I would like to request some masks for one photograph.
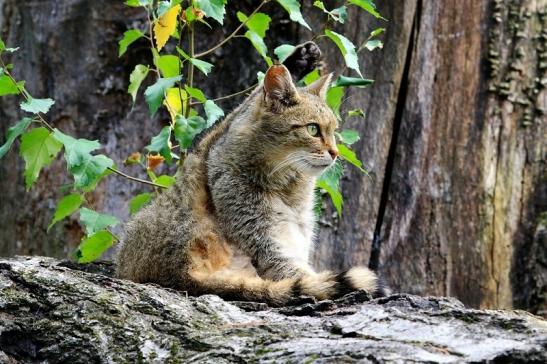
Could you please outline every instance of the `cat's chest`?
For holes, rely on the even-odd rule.
[[[311,200],[294,207],[289,206],[280,199],[272,199],[272,207],[274,216],[272,230],[272,236],[286,256],[300,260],[307,261],[313,243],[314,227],[315,222],[313,212],[313,201]]]

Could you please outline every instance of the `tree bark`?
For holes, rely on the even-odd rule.
[[[108,274],[112,267],[108,265],[75,266],[49,258],[33,257],[0,260],[0,361],[11,364],[49,362],[92,363],[121,362],[173,363],[186,362],[206,363],[287,362],[345,362],[486,363],[501,362],[542,363],[547,360],[547,321],[524,312],[510,311],[481,311],[468,309],[453,298],[425,298],[408,295],[397,295],[373,300],[364,292],[352,293],[338,300],[317,302],[301,297],[301,303],[280,309],[272,309],[261,303],[245,302],[226,302],[215,296],[187,297],[179,292],[111,278]]]
[[[359,46],[375,27],[386,27],[383,49],[364,53],[360,65],[365,77],[377,80],[371,88],[350,90],[343,109],[364,108],[365,118],[347,118],[342,127],[359,130],[362,139],[354,148],[371,174],[371,178],[349,167],[341,184],[345,201],[342,218],[337,218],[328,202],[321,218],[318,243],[314,258],[317,268],[345,268],[359,263],[378,268],[391,287],[404,292],[455,296],[473,307],[516,307],[547,313],[545,228],[540,215],[547,210],[547,188],[545,171],[546,49],[547,0],[484,0],[480,1],[388,0],[377,3],[387,22],[375,19],[352,6],[344,33]],[[126,90],[130,73],[137,63],[151,63],[146,40],[139,41],[121,58],[117,58],[117,42],[124,31],[146,21],[141,11],[113,1],[30,1],[0,0],[0,33],[10,46],[22,47],[13,59],[16,75],[28,81],[27,86],[35,97],[52,97],[57,101],[51,115],[52,124],[76,136],[100,140],[119,167],[130,153],[142,149],[160,129],[167,115],[150,120],[141,93],[133,110]],[[67,219],[45,234],[63,184],[70,182],[59,160],[43,172],[36,186],[29,192],[24,192],[21,160],[12,151],[0,164],[0,255],[37,254],[64,257],[72,252],[83,234],[75,219]],[[256,81],[256,72],[266,67],[246,39],[236,38],[206,59],[215,65],[212,82],[200,83],[209,97],[217,97],[244,89]],[[98,209],[127,220],[127,199],[149,188],[117,177],[110,177],[97,188],[90,202]],[[273,1],[264,10],[273,17],[267,40],[270,50],[282,43],[295,44],[310,39],[311,33],[289,20]],[[198,52],[215,44],[239,24],[231,2],[223,31],[202,30],[206,35],[198,38]],[[0,136],[3,140],[8,127],[21,116],[14,98],[0,99]],[[325,38],[318,39],[329,71],[340,71],[344,68],[338,50]],[[303,13],[315,30],[320,28],[323,14],[309,2],[304,2]],[[253,8],[249,2],[236,3],[248,15]],[[229,109],[242,99],[236,98],[221,105]],[[127,168],[129,173],[139,175],[139,170]]]

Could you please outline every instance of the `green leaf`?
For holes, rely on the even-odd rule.
[[[327,92],[327,97],[326,101],[328,105],[332,110],[334,112],[338,119],[341,119],[340,110],[341,105],[344,94],[344,87],[331,87]]]
[[[302,80],[303,81],[305,85],[310,85],[321,77],[318,69],[316,69],[306,75]]]
[[[180,62],[178,57],[173,55],[161,55],[157,61],[157,65],[161,73],[164,78],[177,77],[180,73]]]
[[[125,32],[124,33],[123,38],[118,42],[119,46],[119,57],[121,57],[126,52],[129,45],[130,45],[137,40],[144,36],[144,34],[140,31],[136,29],[132,29]]]
[[[87,263],[92,262],[99,258],[104,252],[112,246],[115,238],[109,231],[102,230],[83,240],[80,244],[76,254],[77,259],[78,263]]]
[[[286,44],[282,45],[281,45],[276,48],[275,47],[274,53],[277,57],[280,63],[283,63],[293,52],[296,47],[291,45]]]
[[[74,176],[75,181],[74,188],[81,188],[85,190],[94,185],[105,176],[105,172],[108,168],[113,166],[114,162],[109,158],[102,154],[92,156],[81,164],[70,169],[71,174]]]
[[[7,139],[5,143],[0,147],[0,159],[9,151],[12,145],[16,138],[20,136],[28,128],[32,121],[32,118],[24,118],[16,124],[8,129],[7,134]]]
[[[343,165],[338,161],[330,167],[326,169],[316,182],[316,186],[326,191],[329,195],[337,211],[340,217],[342,212],[343,198],[340,189],[339,184],[340,180],[343,175]]]
[[[208,74],[214,66],[211,64],[207,62],[200,60],[196,58],[192,58],[187,54],[179,47],[176,48],[178,52],[183,58],[187,60],[200,70],[202,72],[206,75],[208,75]]]
[[[237,13],[238,18],[242,23],[244,22],[248,30],[245,34],[245,37],[250,40],[253,45],[261,56],[266,60],[269,65],[271,65],[271,59],[267,55],[268,50],[266,45],[264,39],[266,32],[269,28],[269,24],[271,20],[269,16],[263,13],[259,13],[253,14],[249,19],[242,11]]]
[[[4,51],[11,53],[12,53],[18,50],[19,48],[20,47],[14,48],[6,48],[5,44],[0,38],[0,53]]]
[[[329,13],[334,20],[342,24],[344,24],[348,18],[347,10],[347,6],[341,6],[339,7],[334,9],[329,12]]]
[[[289,14],[291,20],[299,23],[304,26],[310,30],[312,29],[310,27],[304,19],[301,13],[300,8],[300,2],[296,0],[277,0],[277,1]]]
[[[269,67],[273,64],[271,60],[267,55],[267,48],[265,43],[264,42],[263,38],[262,38],[256,33],[251,31],[247,31],[244,36],[251,41],[251,42],[257,51],[266,61]]]
[[[150,202],[152,198],[152,194],[150,193],[141,193],[143,194],[139,194],[132,198],[129,202],[129,207],[130,215],[134,215],[137,212],[143,207]]]
[[[370,51],[372,51],[377,48],[383,49],[383,42],[380,40],[374,39],[376,40],[370,40],[365,43],[365,48],[366,48]]]
[[[166,90],[173,87],[175,83],[181,80],[181,76],[179,74],[178,76],[167,78],[159,78],[156,83],[148,87],[144,93],[147,104],[148,103],[152,116],[156,113],[162,102],[164,98]]]
[[[260,84],[262,84],[265,76],[264,72],[260,71],[258,71],[257,74],[257,82]]]
[[[360,137],[358,132],[354,130],[346,129],[336,134],[339,140],[343,143],[347,145],[351,145],[360,140]]]
[[[89,153],[101,147],[100,142],[84,139],[76,139],[55,129],[54,134],[55,138],[64,145],[65,153],[65,158],[67,162],[67,167],[69,171],[73,176],[75,181],[74,187],[86,190],[97,184],[100,179],[105,176],[106,170],[114,165],[113,161],[109,158],[103,155],[98,155],[94,156]]]
[[[341,74],[336,80],[331,87],[348,86],[364,87],[374,83],[374,80],[359,78],[342,76]]]
[[[90,236],[103,229],[117,225],[119,221],[116,217],[106,214],[102,214],[84,207],[80,209],[80,221],[84,224],[87,236]]]
[[[269,24],[271,19],[267,14],[261,13],[255,13],[249,18],[243,13],[240,11],[236,14],[241,23],[246,22],[245,25],[249,30],[258,34],[261,38],[265,38],[266,32],[269,28]]]
[[[157,11],[157,16],[159,17],[163,16],[166,12],[175,6],[180,4],[183,0],[172,0],[168,1],[163,1],[159,2],[158,8]]]
[[[65,149],[65,157],[67,162],[69,166],[75,166],[81,164],[88,159],[91,152],[97,149],[101,146],[97,140],[93,141],[85,139],[76,139],[59,131],[60,130],[56,129],[54,131],[55,138],[64,145]]]
[[[166,162],[171,163],[172,159],[172,155],[170,147],[171,145],[170,141],[171,133],[171,126],[165,126],[160,132],[160,133],[152,138],[150,144],[145,148],[149,151],[158,153],[165,158]]]
[[[205,15],[214,19],[222,25],[225,12],[225,0],[195,0],[194,4],[205,13]]]
[[[26,81],[23,81],[17,82],[17,84],[12,81],[10,77],[4,74],[4,75],[0,76],[0,96],[11,95],[16,95],[20,94],[22,89],[24,88],[25,82]]]
[[[365,115],[363,110],[361,109],[356,109],[348,111],[348,117],[364,117]]]
[[[353,152],[350,148],[343,144],[338,144],[337,146],[340,154],[339,154],[341,158],[350,163],[356,167],[363,172],[367,172],[362,168],[362,163],[357,157],[354,151]]]
[[[27,191],[31,187],[38,177],[42,168],[50,164],[62,148],[62,144],[56,140],[52,133],[50,133],[47,129],[40,127],[31,130],[23,134],[20,149],[20,153],[25,162],[25,169],[24,174]]]
[[[362,77],[359,67],[357,54],[355,49],[355,45],[348,39],[342,35],[327,29],[326,28],[325,33],[338,47],[344,57],[346,65],[350,68],[355,70]]]
[[[200,89],[187,86],[185,86],[185,89],[188,94],[192,97],[196,99],[201,102],[205,102],[206,100],[206,98],[204,94]]]
[[[327,14],[334,20],[341,23],[342,24],[344,24],[347,19],[348,15],[347,14],[347,10],[346,6],[341,6],[332,10],[333,11],[328,11],[325,7],[322,1],[315,1],[313,6],[317,7]]]
[[[50,99],[36,99],[30,98],[29,100],[21,103],[20,105],[21,109],[30,113],[36,114],[41,113],[47,113],[51,107],[55,102],[54,100]]]
[[[223,116],[224,116],[224,111],[219,107],[211,100],[207,100],[204,105],[205,112],[207,117],[207,124],[206,126],[207,128],[213,125],[217,120]]]
[[[349,0],[349,3],[360,7],[375,17],[379,19],[385,20],[376,9],[376,7],[372,0]]]
[[[173,185],[176,181],[175,177],[166,175],[162,175],[162,176],[157,177],[153,182],[160,185],[165,187],[168,188]]]
[[[140,64],[138,64],[130,75],[130,83],[128,89],[128,93],[132,96],[133,102],[135,102],[138,90],[140,86],[149,73],[149,67]]]
[[[76,193],[65,196],[61,200],[58,204],[52,220],[47,229],[48,231],[53,225],[72,214],[79,209],[81,205],[85,200],[82,195]]]
[[[213,65],[207,62],[194,58],[190,58],[189,60],[191,64],[192,64],[197,68],[203,73],[206,75],[208,75],[211,71],[213,67]]]
[[[206,121],[202,118],[198,116],[193,116],[186,118],[181,115],[177,115],[176,120],[174,131],[175,137],[179,143],[181,149],[186,149],[190,147],[195,136],[205,129],[207,125]]]
[[[134,7],[146,6],[150,4],[152,0],[126,0],[125,3],[127,6]]]
[[[386,29],[384,28],[378,28],[374,30],[373,30],[370,35],[370,38],[378,36],[385,32]]]

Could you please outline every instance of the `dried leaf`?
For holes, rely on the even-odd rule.
[[[163,156],[154,154],[155,155],[150,154],[148,155],[147,156],[147,169],[152,170],[153,170],[165,161],[165,159]]]

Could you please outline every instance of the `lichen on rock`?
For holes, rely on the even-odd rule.
[[[183,292],[111,278],[112,266],[106,263],[83,266],[42,257],[19,257],[0,260],[0,363],[65,362],[78,363],[142,362],[149,363],[172,363],[293,362],[297,363],[356,362],[476,362],[547,362],[547,322],[523,311],[501,311],[468,309],[455,299],[396,294],[385,298],[373,299],[364,292],[356,292],[337,300],[316,302],[309,298],[303,298],[289,307],[271,308],[262,303],[244,302],[227,302],[216,296],[187,297]]]

